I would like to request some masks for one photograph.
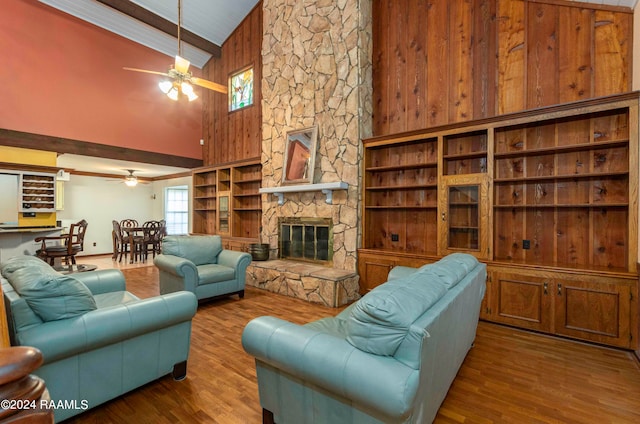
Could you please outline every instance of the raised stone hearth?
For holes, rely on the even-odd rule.
[[[338,307],[349,303],[359,298],[359,276],[354,272],[346,271],[298,261],[280,260],[263,261],[254,261],[248,266],[246,285],[255,287],[279,294],[297,298],[313,303],[320,304],[331,307]]]

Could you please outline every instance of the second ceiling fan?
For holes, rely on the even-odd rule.
[[[165,76],[171,79],[163,81],[158,84],[161,90],[170,98],[177,101],[182,93],[186,95],[191,102],[199,97],[193,91],[192,84],[211,90],[225,94],[227,93],[227,86],[193,76],[189,70],[190,62],[181,56],[181,42],[180,35],[182,16],[181,0],[178,0],[178,30],[177,34],[178,38],[178,53],[175,57],[175,64],[166,72],[140,69],[136,68],[124,67],[125,70],[147,73]]]

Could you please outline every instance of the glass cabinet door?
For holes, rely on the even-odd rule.
[[[218,234],[229,234],[230,230],[230,212],[229,207],[230,197],[230,193],[226,192],[219,192],[218,195]]]
[[[444,188],[440,191],[443,195],[439,203],[440,223],[439,227],[440,243],[440,254],[445,255],[456,252],[463,252],[472,254],[480,258],[485,258],[489,257],[488,240],[489,218],[488,209],[489,202],[488,193],[488,179],[484,176],[444,176]]]
[[[448,187],[448,225],[447,247],[451,249],[456,249],[479,250],[479,203],[480,185],[464,185]]]

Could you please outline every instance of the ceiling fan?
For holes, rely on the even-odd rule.
[[[193,89],[192,84],[211,90],[219,92],[224,94],[227,93],[227,86],[193,76],[189,70],[190,62],[181,56],[181,46],[180,33],[182,17],[181,16],[181,0],[178,0],[178,53],[175,57],[175,64],[166,72],[155,71],[126,67],[122,69],[133,71],[153,74],[165,76],[171,79],[165,80],[158,84],[161,90],[171,99],[176,101],[180,98],[180,94],[185,94],[190,102],[198,98]]]
[[[137,176],[134,175],[135,170],[127,169],[126,171],[130,174],[126,176],[124,180],[125,185],[129,187],[135,187],[139,182]]]

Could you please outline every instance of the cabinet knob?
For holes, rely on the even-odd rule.
[[[562,284],[558,284],[557,287],[557,293],[560,297],[562,294]]]
[[[442,221],[446,221],[446,216],[445,212],[442,212],[441,216],[442,220]]]
[[[543,286],[544,294],[545,295],[549,294],[548,293],[548,282],[544,282]]]

